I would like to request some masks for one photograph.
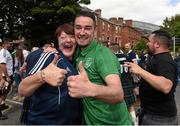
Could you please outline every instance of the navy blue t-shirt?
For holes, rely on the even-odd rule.
[[[130,58],[125,54],[119,53],[114,54],[116,55],[120,64],[121,70],[121,77],[124,78],[130,78],[131,76],[130,71],[129,73],[129,68],[125,66],[124,67],[124,62],[132,62],[131,58]]]
[[[131,51],[128,52],[127,55],[131,61],[136,60],[137,60],[136,53],[131,50]]]
[[[60,87],[55,87],[51,86],[47,83],[42,85],[39,89],[34,92],[31,98],[32,100],[32,104],[30,108],[30,111],[28,115],[28,119],[27,124],[38,125],[42,125],[46,124],[51,125],[60,125],[67,124],[65,125],[77,124],[81,124],[82,122],[82,108],[80,99],[71,98],[68,94],[67,79],[67,77],[72,75],[76,75],[77,73],[76,69],[73,66],[63,55],[61,51],[59,51],[58,56],[59,54],[59,59],[57,65],[59,67],[67,70],[68,72],[65,79]],[[54,57],[54,53],[43,53],[43,49],[40,49],[30,54],[27,59],[27,71],[28,75],[34,74],[35,73],[40,70],[46,68],[52,61]]]

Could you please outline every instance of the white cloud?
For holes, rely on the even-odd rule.
[[[102,17],[107,18],[107,19],[111,17],[123,17],[126,21],[126,19],[130,19],[134,20],[147,22],[159,25],[161,25],[165,17],[169,17],[174,16],[179,13],[180,15],[180,0],[179,2],[178,0],[176,4],[173,3],[172,5],[170,2],[172,0],[91,0],[91,4],[89,5],[87,5],[87,7],[93,10],[97,9],[101,9],[102,11]]]

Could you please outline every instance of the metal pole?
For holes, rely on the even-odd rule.
[[[173,53],[175,57],[175,43],[176,45],[175,39],[175,35],[173,38]]]

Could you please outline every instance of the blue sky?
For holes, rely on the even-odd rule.
[[[109,19],[109,18],[114,17],[123,17],[125,20],[129,19],[146,22],[159,25],[162,25],[163,20],[167,17],[175,16],[175,14],[180,14],[180,0],[91,0],[91,4],[89,5],[87,5],[87,7],[93,10],[97,9],[101,9],[102,11],[102,17]]]
[[[169,2],[173,5],[176,5],[179,1],[180,3],[180,0],[172,0]]]

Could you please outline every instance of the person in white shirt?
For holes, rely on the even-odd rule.
[[[5,109],[8,109],[9,107],[9,106],[5,104],[5,100],[7,95],[9,92],[11,88],[11,85],[13,81],[13,59],[9,51],[7,50],[10,50],[12,47],[12,42],[11,44],[10,40],[6,39],[8,40],[3,41],[3,45],[1,42],[0,57],[0,67],[2,74],[3,77],[0,79],[3,79],[7,81],[8,83],[9,81],[9,85],[7,85],[6,89],[1,92],[0,95],[0,109],[1,111]],[[0,112],[0,118],[2,114]],[[2,119],[4,119],[3,117]]]

